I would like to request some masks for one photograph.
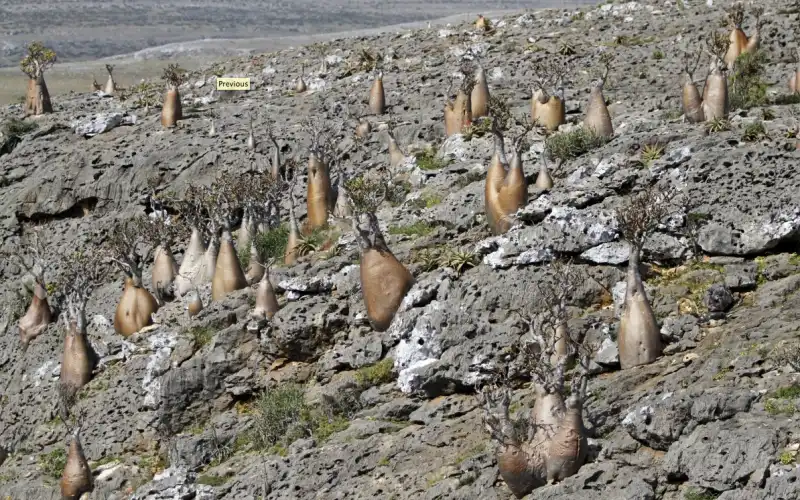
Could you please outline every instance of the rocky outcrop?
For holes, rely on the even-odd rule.
[[[588,461],[572,476],[532,491],[528,499],[604,498],[670,500],[716,496],[722,500],[795,498],[798,484],[798,441],[792,422],[800,408],[797,354],[800,260],[792,251],[800,233],[800,178],[794,141],[782,138],[794,124],[789,106],[776,104],[732,115],[731,130],[715,132],[664,115],[680,106],[680,71],[678,31],[701,30],[718,18],[716,10],[691,3],[684,18],[663,3],[632,2],[574,11],[540,11],[492,19],[493,31],[478,34],[472,24],[361,38],[382,62],[394,136],[409,158],[391,170],[391,192],[376,214],[389,248],[416,277],[386,333],[372,330],[360,291],[358,249],[349,221],[331,216],[329,228],[309,235],[295,265],[269,268],[280,308],[271,319],[252,317],[255,290],[247,287],[210,302],[210,284],[197,286],[205,308],[190,319],[180,299],[162,305],[151,325],[125,339],[113,332],[112,315],[122,288],[114,275],[93,293],[87,305],[87,336],[99,360],[91,381],[78,391],[74,412],[83,418],[81,441],[95,481],[91,499],[428,498],[508,500],[513,496],[501,478],[475,393],[503,370],[513,386],[513,416],[529,415],[536,399],[527,374],[520,370],[519,338],[527,331],[516,313],[532,300],[551,260],[566,257],[587,276],[568,299],[568,330],[594,348],[583,418],[588,438]],[[21,226],[33,222],[45,225],[53,253],[93,247],[123,216],[144,212],[151,185],[180,197],[191,183],[208,183],[219,173],[237,175],[272,158],[272,143],[257,134],[270,126],[285,158],[305,158],[311,139],[301,125],[311,112],[330,125],[341,151],[352,145],[352,128],[342,120],[344,106],[368,98],[368,58],[348,39],[329,43],[326,72],[305,68],[310,96],[290,92],[309,54],[297,48],[225,62],[223,74],[248,75],[257,82],[252,92],[221,95],[203,71],[192,73],[180,92],[186,104],[213,108],[218,135],[208,136],[208,123],[190,112],[173,131],[159,128],[155,112],[136,107],[134,99],[88,95],[54,96],[56,112],[37,119],[38,130],[19,135],[0,161],[0,235],[9,251]],[[531,146],[521,153],[529,184],[527,205],[519,209],[507,234],[489,235],[481,192],[493,142],[477,128],[445,139],[440,110],[452,72],[451,51],[479,53],[493,94],[507,96],[511,111],[528,114],[533,52],[575,49],[587,68],[597,61],[587,33],[616,50],[606,91],[616,136],[606,144],[550,168],[554,186],[544,192],[535,187],[545,137],[531,132]],[[64,332],[54,322],[23,350],[15,326],[28,301],[22,270],[3,262],[0,345],[0,498],[50,498],[68,430],[54,404]],[[675,211],[657,227],[643,249],[641,271],[664,344],[664,354],[651,364],[620,371],[617,337],[628,254],[616,212],[629,194],[651,184],[676,188]],[[380,119],[370,134],[343,157],[337,168],[348,178],[391,165]],[[766,2],[772,33],[761,46],[772,55],[764,81],[784,81],[793,14],[770,14],[779,4]],[[567,121],[581,118],[590,77],[576,70],[565,87]],[[762,121],[770,135],[759,141],[743,140],[744,129],[757,116],[773,116]],[[293,187],[296,199],[305,197],[306,174],[301,170]],[[663,146],[661,157],[642,160],[645,144]],[[257,147],[246,149],[250,109]],[[0,121],[19,114],[16,106],[0,109]],[[285,220],[290,196],[280,196],[280,212]],[[295,204],[297,219],[305,219],[305,203]],[[144,268],[144,286],[151,290],[150,269]],[[186,248],[174,246],[178,263]],[[656,49],[667,56],[652,63]],[[532,29],[540,35],[525,46]]]

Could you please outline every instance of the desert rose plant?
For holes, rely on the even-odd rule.
[[[26,349],[30,342],[40,335],[54,319],[48,300],[46,277],[53,264],[47,253],[43,228],[36,226],[29,226],[24,228],[18,243],[13,251],[3,252],[2,256],[20,267],[22,271],[33,278],[33,293],[31,302],[25,314],[19,319],[18,327],[22,348]]]
[[[568,61],[552,56],[536,64],[534,71],[534,89],[531,101],[531,117],[534,122],[550,132],[556,131],[562,125],[566,123],[563,81],[570,68]]]
[[[66,462],[62,474],[60,482],[60,487],[62,499],[69,500],[76,500],[81,498],[86,494],[94,491],[93,476],[84,452],[80,437],[81,427],[80,419],[74,426],[71,433]]]
[[[103,284],[109,270],[103,259],[102,249],[88,248],[73,253],[63,258],[59,266],[62,270],[55,287],[59,294],[62,311],[61,318],[65,329],[64,348],[58,386],[62,416],[68,415],[77,392],[92,379],[94,369],[99,361],[87,337],[86,305],[94,290]]]
[[[166,89],[161,114],[161,123],[163,127],[168,128],[174,127],[178,121],[183,118],[181,100],[178,88],[184,82],[185,76],[184,71],[176,64],[170,64],[164,71],[162,77],[166,85]]]
[[[152,316],[159,308],[157,300],[144,286],[142,278],[144,265],[148,262],[153,253],[154,248],[148,241],[151,223],[150,219],[145,215],[141,215],[118,223],[108,238],[108,247],[112,262],[124,273],[124,288],[114,316],[114,325],[116,332],[126,337],[132,335],[153,322]]]
[[[28,77],[28,84],[24,108],[25,116],[35,116],[47,113],[52,113],[53,109],[44,76],[44,72],[51,67],[55,63],[57,58],[56,54],[53,50],[46,47],[39,41],[31,42],[27,47],[27,53],[20,63],[20,68]]]
[[[592,81],[590,95],[585,118],[583,124],[588,130],[593,130],[595,134],[601,137],[609,138],[613,136],[614,131],[610,115],[606,105],[603,90],[605,84],[610,70],[610,65],[613,59],[613,55],[609,52],[603,52],[600,56],[600,63],[603,69],[600,77]]]
[[[615,212],[620,232],[629,248],[625,298],[618,333],[619,357],[622,370],[651,363],[661,356],[663,349],[660,330],[645,290],[639,267],[643,247],[648,237],[669,214],[669,203],[674,193],[650,188],[632,197]]]
[[[513,419],[510,414],[511,390],[507,372],[500,382],[483,388],[478,397],[484,409],[484,424],[496,446],[495,451],[500,475],[517,498],[522,498],[536,488],[563,480],[576,473],[586,460],[588,446],[582,413],[586,395],[588,369],[592,351],[582,340],[570,335],[567,328],[566,302],[581,284],[582,275],[568,263],[556,261],[550,265],[550,271],[541,283],[533,286],[534,290],[524,290],[514,314],[518,316],[525,331],[520,343],[518,363],[531,377],[536,398],[532,412]],[[572,359],[578,360],[567,385],[566,377]]]
[[[353,215],[352,225],[361,249],[360,278],[363,296],[369,320],[375,330],[381,332],[388,329],[403,299],[414,283],[413,276],[389,249],[380,230],[376,212],[387,196],[388,188],[384,181],[364,176],[351,179],[346,185],[351,200]]]

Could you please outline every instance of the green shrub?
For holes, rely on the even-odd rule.
[[[305,402],[303,388],[297,384],[287,383],[272,389],[269,389],[260,395],[255,402],[253,416],[253,423],[249,433],[250,441],[257,450],[275,450],[285,448],[296,440],[306,437],[312,437],[319,443],[326,441],[330,436],[349,427],[349,418],[359,409],[358,400],[344,395],[339,399],[324,397],[320,405],[309,405]]]
[[[287,384],[273,389],[268,389],[257,398],[255,405],[255,416],[251,433],[253,445],[260,450],[269,448],[281,442],[286,438],[291,428],[298,422],[306,409],[303,390],[299,385]]]
[[[604,137],[599,135],[593,130],[580,126],[568,132],[557,133],[550,136],[545,143],[545,149],[551,159],[556,159],[564,161],[578,157],[605,144],[608,140]]]
[[[746,126],[742,136],[742,139],[747,142],[753,142],[758,140],[767,135],[766,130],[762,122],[758,121],[753,123]]]
[[[375,386],[390,382],[395,379],[394,370],[394,360],[390,358],[386,358],[374,364],[363,367],[357,370],[355,374],[355,378],[359,385],[366,388]]]
[[[450,163],[448,159],[437,156],[437,148],[430,146],[424,150],[415,154],[416,162],[417,167],[423,170],[439,170],[445,168]]]
[[[186,332],[192,339],[196,349],[200,349],[212,340],[215,332],[213,328],[208,326],[193,326],[186,330]]]
[[[39,455],[38,464],[43,473],[49,477],[55,479],[60,479],[67,461],[67,456],[66,451],[62,448],[56,448],[53,451]]]
[[[730,93],[730,104],[732,109],[746,109],[767,104],[767,84],[763,78],[765,66],[767,60],[764,52],[759,51],[754,53],[742,53],[735,61],[734,69],[729,77]]]
[[[270,259],[282,259],[288,242],[289,230],[287,226],[283,225],[269,230],[265,232],[259,233],[255,236],[255,243],[257,251],[260,257],[266,261]],[[249,261],[249,248],[248,250],[248,263]]]
[[[226,482],[228,478],[227,477],[210,474],[208,475],[204,474],[197,477],[196,483],[199,484],[213,486],[220,486]]]
[[[15,118],[10,118],[3,124],[2,131],[5,136],[15,136],[19,137],[35,130],[38,128],[38,124],[34,122],[27,122],[21,119]]]
[[[404,226],[390,226],[388,230],[389,234],[395,235],[414,236],[424,236],[429,234],[433,231],[434,227],[430,224],[424,221],[418,221],[412,224]]]

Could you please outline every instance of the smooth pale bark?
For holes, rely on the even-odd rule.
[[[95,360],[94,353],[86,335],[86,331],[81,331],[76,321],[71,320],[68,324],[68,329],[65,336],[64,349],[62,356],[59,380],[59,385],[67,387],[72,393],[76,392],[85,385],[92,379],[92,374],[95,364]]]
[[[37,281],[34,286],[34,291],[31,303],[24,316],[19,320],[18,327],[21,343],[26,346],[43,332],[52,321],[52,315],[47,298],[47,293],[44,287]]]
[[[609,112],[605,103],[605,99],[603,95],[602,86],[595,84],[591,90],[588,106],[587,113],[583,123],[586,128],[594,131],[599,136],[609,138],[613,136],[614,130]]]
[[[323,227],[327,225],[328,213],[332,206],[332,193],[330,176],[328,166],[314,152],[309,156],[308,169],[307,202],[307,229],[310,231],[314,229]]]
[[[371,87],[369,95],[369,109],[372,114],[381,115],[385,113],[385,97],[382,72],[379,72]]]
[[[272,319],[274,315],[279,309],[276,293],[270,281],[268,272],[264,272],[256,292],[256,301],[253,315],[260,318]]]
[[[249,261],[248,268],[245,274],[247,283],[251,284],[259,281],[263,277],[264,271],[264,266],[260,261],[261,259],[254,241],[249,244]]]
[[[176,277],[175,282],[176,292],[180,298],[194,288],[196,282],[200,283],[203,269],[203,262],[205,253],[207,249],[200,232],[198,228],[192,228],[190,239]]]
[[[512,156],[509,168],[499,192],[499,204],[502,211],[500,222],[498,229],[504,232],[508,231],[513,223],[512,215],[516,213],[518,209],[527,204],[527,184],[521,160],[521,156],[517,153]]]
[[[208,283],[212,281],[214,276],[220,249],[220,239],[217,230],[214,230],[207,248],[204,254],[201,275],[202,283]]]
[[[475,85],[472,90],[471,95],[471,113],[472,119],[475,119],[489,115],[489,109],[488,105],[490,97],[488,85],[486,78],[486,73],[483,67],[479,67],[476,71],[475,76]]]
[[[747,45],[748,41],[747,37],[743,31],[737,26],[729,35],[729,43],[727,51],[724,57],[724,61],[730,69],[732,67],[736,59],[743,51]]]
[[[582,405],[578,396],[573,394],[567,399],[565,412],[558,423],[557,431],[550,440],[546,462],[547,466],[547,482],[551,483],[561,481],[575,474],[585,461],[588,449],[588,443],[582,417]]]
[[[703,102],[703,114],[706,121],[710,121],[716,119],[722,119],[727,118],[729,111],[729,98],[727,78],[716,65],[707,78],[706,87],[706,95]]]
[[[662,354],[663,347],[660,332],[646,293],[639,269],[639,249],[631,249],[626,280],[626,295],[618,335],[619,358],[622,369],[626,369],[641,365],[652,363]]]
[[[559,98],[555,96],[548,96],[539,88],[533,95],[531,102],[531,116],[533,121],[544,127],[549,131],[556,131],[562,124],[566,123],[565,110],[564,102]]]
[[[400,149],[394,137],[390,134],[388,148],[390,156],[390,164],[392,168],[399,166],[405,162],[405,156]]]
[[[298,249],[301,237],[299,227],[295,216],[293,207],[290,207],[289,233],[284,254],[284,265],[293,265],[297,260],[299,256],[298,253]]]
[[[705,119],[703,108],[703,101],[697,88],[690,76],[686,75],[682,91],[682,102],[683,110],[687,120],[692,123],[696,123],[703,122]]]
[[[540,165],[540,169],[536,181],[535,186],[541,190],[545,190],[552,189],[553,185],[553,181],[549,171],[543,160]]]
[[[495,153],[492,158],[487,174],[485,182],[484,198],[485,212],[487,219],[487,224],[494,235],[502,234],[502,224],[503,210],[500,201],[500,190],[505,179],[506,173],[501,157],[503,153],[498,149],[497,140],[496,141]]]
[[[126,277],[123,292],[115,312],[114,321],[115,331],[125,337],[132,335],[146,326],[153,324],[152,314],[156,312],[159,307],[156,300],[149,291],[144,288],[139,284],[134,284],[134,279],[130,277]],[[136,282],[141,283],[140,278]]]
[[[71,442],[68,450],[66,463],[60,481],[60,487],[62,500],[79,500],[82,495],[93,491],[93,482],[91,470],[85,456],[78,432],[73,433]]]
[[[212,281],[211,292],[212,301],[220,300],[230,293],[237,290],[244,289],[247,285],[247,281],[238,258],[237,253],[232,241],[232,237],[229,231],[225,230],[220,241],[220,250],[216,261],[216,265]]]
[[[413,277],[403,264],[387,249],[368,248],[362,251],[360,266],[360,277],[363,295],[368,317],[374,329],[380,332],[388,329],[403,299],[414,283]]]
[[[182,106],[180,96],[177,89],[171,89],[165,93],[163,105],[161,113],[161,123],[163,127],[168,128],[174,127],[178,121],[182,119]]]
[[[152,272],[152,285],[157,294],[164,298],[170,298],[174,296],[173,285],[179,271],[179,268],[175,260],[169,245],[165,244],[157,247],[154,253],[154,262]]]
[[[24,111],[25,116],[36,116],[48,113],[52,113],[53,109],[48,89],[42,74],[37,77],[29,78],[28,83]]]

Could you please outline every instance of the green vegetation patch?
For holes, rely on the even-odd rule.
[[[8,136],[15,136],[19,137],[35,130],[38,128],[38,123],[27,121],[17,118],[10,118],[4,122],[2,128],[3,135]]]
[[[735,60],[734,69],[729,76],[730,96],[730,104],[732,109],[746,109],[767,104],[767,84],[764,80],[764,73],[767,60],[766,54],[761,50],[754,53],[743,53]]]
[[[255,237],[255,243],[258,255],[266,260],[273,259],[282,259],[288,242],[289,228],[285,224],[281,226],[259,233]],[[249,255],[249,248],[247,254]]]
[[[327,440],[334,434],[348,428],[351,417],[356,408],[352,405],[328,399],[317,405],[309,405],[305,401],[303,388],[297,384],[287,383],[264,391],[253,404],[253,425],[243,439],[247,439],[256,450],[272,450],[276,452],[284,450],[297,439],[312,437],[320,444]]]
[[[67,461],[67,456],[66,451],[62,448],[57,448],[48,453],[41,454],[38,458],[38,464],[43,473],[50,478],[55,479],[60,479]]]
[[[361,387],[366,388],[381,385],[390,382],[395,379],[394,368],[394,360],[390,358],[386,358],[376,363],[359,369],[355,372],[355,379]]]
[[[434,226],[424,221],[417,221],[412,224],[403,226],[390,226],[388,230],[389,234],[395,235],[412,236],[425,236],[429,234],[434,230]]]
[[[428,171],[443,169],[449,165],[450,161],[449,159],[438,156],[438,150],[433,146],[429,146],[424,150],[415,154],[417,168]]]
[[[580,126],[568,132],[564,132],[553,134],[545,141],[545,148],[550,159],[564,161],[576,158],[607,143],[608,139],[599,135],[593,130]]]

